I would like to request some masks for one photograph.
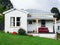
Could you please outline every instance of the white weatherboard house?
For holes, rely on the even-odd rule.
[[[57,27],[56,26],[57,30],[57,33],[60,33],[60,20],[58,20],[56,25]]]
[[[26,32],[28,34],[32,34],[33,36],[37,36],[51,38],[55,38],[56,34],[56,18],[53,17],[54,14],[49,12],[45,12],[40,10],[32,9],[23,10],[22,8],[21,10],[15,9],[11,9],[7,11],[2,14],[5,14],[5,30],[6,34],[8,32],[12,33],[10,32],[17,32],[18,34],[18,30],[21,28],[23,28]]]

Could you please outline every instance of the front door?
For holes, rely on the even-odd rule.
[[[41,27],[45,27],[46,21],[45,20],[41,20]]]

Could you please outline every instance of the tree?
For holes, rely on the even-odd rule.
[[[0,12],[1,14],[4,10],[3,11],[3,7],[0,3]]]
[[[13,6],[11,2],[9,1],[11,0],[0,0],[0,13],[1,13],[10,9],[14,7]]]
[[[60,16],[59,9],[55,7],[54,6],[51,10],[51,13],[55,13],[54,17],[58,19],[56,20],[60,19]]]
[[[9,1],[11,0],[0,0],[0,4],[2,4],[4,8],[4,10],[7,9],[8,10],[12,8],[13,8],[13,6],[11,2]]]
[[[58,8],[54,7],[51,9],[51,13],[59,13],[59,12]]]

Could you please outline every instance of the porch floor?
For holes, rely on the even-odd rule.
[[[27,33],[30,35],[42,37],[49,38],[56,39],[56,34],[54,33],[50,34],[52,33]]]

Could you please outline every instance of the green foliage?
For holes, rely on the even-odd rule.
[[[11,0],[0,0],[0,13],[1,13],[12,8],[13,8],[13,6],[11,2],[9,1]]]
[[[18,30],[18,34],[21,35],[25,35],[26,34],[25,30],[21,28],[21,29]]]
[[[31,36],[33,37],[19,35],[15,35],[2,33],[0,31],[0,45],[60,45],[60,41],[52,39],[45,38],[39,37],[35,37]]]
[[[52,14],[53,13],[59,13],[59,12],[58,8],[54,7],[51,9]]]
[[[54,7],[51,9],[51,13],[55,13],[54,17],[57,18],[58,21],[60,18],[60,13],[58,8]]]
[[[4,21],[4,16],[2,14],[0,17],[0,23],[3,23]]]
[[[0,3],[0,12],[1,14],[4,10],[3,11],[3,7]]]
[[[0,23],[3,23],[4,22],[4,18],[3,14],[2,14],[4,10],[2,5],[0,3]]]

